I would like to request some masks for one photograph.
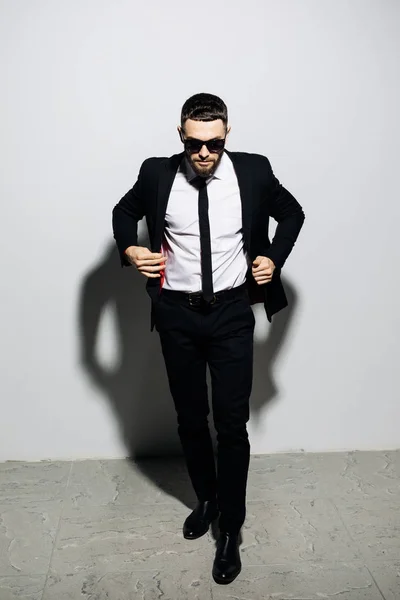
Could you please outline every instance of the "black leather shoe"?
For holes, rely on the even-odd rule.
[[[209,501],[200,501],[192,513],[188,516],[183,525],[183,534],[185,539],[196,539],[202,536],[208,532],[211,522],[219,516],[218,506],[216,500]]]
[[[229,584],[238,576],[241,570],[241,562],[239,550],[239,534],[226,532],[221,532],[220,536],[217,542],[216,554],[213,566],[212,574],[215,582],[219,584]]]

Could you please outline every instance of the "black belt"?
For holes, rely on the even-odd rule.
[[[247,291],[247,283],[242,284],[242,285],[232,288],[215,292],[211,302],[206,302],[203,297],[202,292],[189,293],[166,289],[161,289],[161,295],[181,303],[186,304],[192,307],[203,307],[208,306],[241,296],[245,295]]]

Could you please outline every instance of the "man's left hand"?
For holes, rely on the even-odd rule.
[[[252,265],[252,273],[254,278],[258,285],[269,283],[272,279],[273,274],[276,267],[272,260],[266,257],[262,256],[257,256]]]

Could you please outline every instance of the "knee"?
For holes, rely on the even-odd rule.
[[[194,436],[203,435],[206,430],[207,432],[209,428],[208,419],[206,416],[201,418],[193,418],[193,415],[178,415],[178,427],[179,433],[184,433],[189,434]]]
[[[230,411],[214,411],[214,423],[216,431],[221,435],[230,436],[240,436],[247,437],[247,428],[246,426],[250,416],[248,407],[247,406],[240,410]]]
[[[246,424],[246,422],[240,423],[230,423],[218,421],[215,424],[215,428],[217,432],[217,438],[218,442],[228,442],[232,444],[235,443],[248,443],[248,434]]]

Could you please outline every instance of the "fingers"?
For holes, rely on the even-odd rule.
[[[166,260],[161,253],[155,253],[151,252],[148,248],[144,247],[138,247],[129,247],[125,252],[128,259],[131,263],[137,267],[146,264],[156,264],[160,262]]]
[[[257,284],[261,285],[262,284],[268,283],[272,280],[273,274],[272,270],[268,268],[267,270],[264,266],[264,270],[261,272],[254,272],[257,270],[253,269],[253,276]]]
[[[152,278],[158,278],[162,275],[160,273],[149,269],[155,269],[155,267],[143,267],[139,269],[138,269],[141,274],[147,277]],[[160,267],[159,270],[161,269]]]
[[[269,268],[267,268],[263,267],[265,268],[261,270],[257,270],[253,269],[252,272],[254,277],[264,276],[268,276],[272,277],[273,273],[273,270]]]
[[[265,261],[268,260],[266,257],[261,256],[257,256],[253,261],[252,263],[253,269],[259,268],[257,269],[263,268],[262,265],[264,262],[264,269],[265,267]]]
[[[142,260],[143,259],[158,259],[162,258],[163,255],[160,253],[153,253],[149,250],[146,248],[142,248],[137,254],[137,258]]]
[[[254,276],[265,275],[272,275],[274,271],[274,269],[270,266],[266,266],[264,265],[256,268],[252,267],[252,272]]]
[[[148,254],[145,254],[142,256],[137,257],[140,259],[147,260],[159,260],[165,258],[161,253],[153,253],[149,252]]]
[[[253,263],[252,269],[253,273],[255,273],[264,271],[267,272],[271,272],[272,274],[273,269],[272,265],[271,265],[268,263],[262,263],[257,266],[254,266],[254,261]]]
[[[139,266],[137,267],[139,271],[144,272],[149,272],[151,273],[163,270],[164,268],[165,270],[165,264],[161,264],[163,265],[155,265],[153,266],[149,265],[145,265]]]
[[[165,264],[168,258],[161,253],[151,252],[147,247],[129,247],[126,253],[131,263],[145,276],[151,278],[159,278],[160,274],[159,272],[165,269]]]
[[[165,264],[168,258],[160,253],[153,253],[149,252],[147,253],[143,253],[136,258],[135,265],[138,271],[145,276],[149,278],[160,278],[160,271],[165,269]]]
[[[271,282],[272,278],[272,276],[267,276],[269,277],[259,277],[255,278],[257,284],[260,285],[265,284]]]
[[[160,278],[160,274],[151,273],[145,272],[140,272],[144,275],[149,278]]]
[[[165,257],[161,256],[161,258],[155,258],[157,259],[149,258],[137,259],[136,261],[136,265],[138,268],[143,266],[147,267],[148,266],[157,265],[160,263],[165,263],[167,259],[166,255]]]
[[[149,261],[139,261],[140,267],[137,263],[137,269],[140,273],[149,278],[158,278],[161,276],[159,272],[165,269],[165,265],[166,257],[161,258],[156,261],[153,260]],[[153,264],[156,262],[158,264]],[[162,262],[162,264],[158,263]]]
[[[252,273],[255,280],[258,285],[269,283],[272,279],[274,270],[274,266],[272,262],[268,258],[264,257],[257,257],[253,262],[252,269]]]

